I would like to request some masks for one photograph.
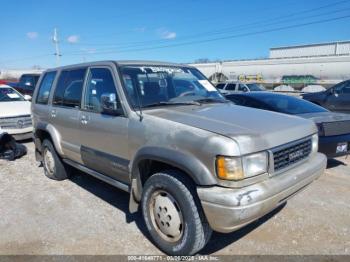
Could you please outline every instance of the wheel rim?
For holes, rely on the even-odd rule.
[[[169,193],[162,190],[156,190],[152,195],[150,201],[149,207],[149,211],[152,223],[158,234],[165,240],[169,242],[176,242],[182,237],[184,229],[183,217],[179,206],[176,201]]]
[[[47,172],[51,175],[54,173],[55,167],[55,163],[53,155],[49,149],[47,148],[45,148],[44,153],[44,165]]]

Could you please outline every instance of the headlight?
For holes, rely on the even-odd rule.
[[[314,134],[312,137],[312,153],[316,153],[318,152],[318,148],[319,138],[318,134]]]
[[[229,157],[219,156],[217,159],[217,174],[220,179],[229,180],[241,180],[245,178],[251,177],[262,174],[267,172],[268,164],[268,156],[267,152],[258,153],[249,155],[242,157]]]
[[[245,177],[250,177],[265,173],[267,172],[268,164],[268,156],[267,152],[263,152],[259,153],[246,156],[243,157],[243,162],[242,160],[243,165],[243,169],[244,171]]]

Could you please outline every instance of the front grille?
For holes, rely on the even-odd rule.
[[[286,147],[277,150],[273,152],[274,164],[274,172],[279,171],[288,167],[302,160],[307,158],[310,154],[312,150],[312,143],[311,139],[308,139],[292,145],[286,145]]]
[[[33,126],[32,125],[31,115],[24,115],[23,116],[13,117],[4,118],[0,118],[0,125],[1,129],[22,129]]]
[[[336,122],[328,122],[322,123],[323,131],[324,135],[327,136],[334,136],[338,135],[349,134],[350,132],[350,121],[338,121]]]

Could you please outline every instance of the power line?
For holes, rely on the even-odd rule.
[[[309,9],[299,12],[288,14],[286,19],[286,16],[278,16],[274,18],[266,19],[259,21],[251,23],[233,26],[220,29],[184,36],[175,40],[151,40],[145,41],[127,42],[116,44],[111,44],[97,45],[100,46],[106,46],[106,48],[97,48],[102,51],[114,50],[115,48],[132,47],[139,47],[146,46],[154,44],[165,44],[170,42],[168,41],[182,41],[200,37],[205,37],[209,35],[218,35],[232,32],[233,31],[241,31],[252,27],[257,25],[262,27],[262,25],[266,26],[278,24],[283,22],[294,21],[295,19],[290,17],[293,17],[313,12],[327,8],[350,2],[349,0],[345,0],[325,5],[315,8]],[[334,11],[323,13],[311,16],[301,17],[299,19],[307,19],[337,13],[345,11],[349,9],[339,9]],[[88,43],[80,43],[77,45],[84,46],[94,46],[94,44]],[[269,21],[270,23],[265,24]]]
[[[344,9],[336,10],[332,12],[328,12],[316,15],[310,16],[304,18],[300,18],[299,21],[306,18],[306,19],[318,17],[332,14],[346,11],[350,10],[350,8],[346,8],[348,9]],[[145,47],[145,48],[149,45],[145,44],[141,44],[137,45],[125,45],[126,48],[135,47]],[[95,52],[98,51],[115,51],[115,48],[103,48],[95,50]],[[180,39],[182,40],[180,41],[189,40],[194,38],[198,38],[198,34],[195,35],[187,38]],[[281,21],[279,22],[270,23],[265,25],[264,26],[280,24],[281,22]],[[294,21],[294,19],[287,19],[284,21],[283,22]],[[72,52],[66,54],[73,54],[77,53],[79,54],[82,52]],[[160,44],[165,43],[162,41],[160,42],[154,42]],[[207,36],[210,34],[208,33],[204,34],[203,32],[203,35]],[[234,32],[240,31],[242,30],[235,30],[231,32]],[[219,34],[218,32],[211,35],[215,35]],[[120,50],[118,51],[124,51],[122,50],[124,49]],[[123,46],[118,46],[121,47],[125,47]],[[230,33],[230,32],[226,32],[226,33]],[[203,40],[199,40],[197,41],[201,41]],[[220,34],[224,34],[222,33],[220,33]],[[169,43],[169,41],[166,42]]]
[[[248,36],[262,34],[272,32],[281,31],[289,29],[307,26],[317,24],[326,23],[328,22],[350,18],[350,15],[346,15],[348,16],[343,16],[334,18],[321,20],[305,23],[298,24],[287,26],[265,30],[248,33],[239,34],[237,35],[233,35],[222,37],[207,39],[203,40],[186,42],[182,43],[166,45],[153,47],[135,49],[131,49],[119,51],[101,52],[94,53],[94,55],[108,54],[112,54],[132,52],[145,51],[149,50],[169,48],[174,47],[205,43],[218,41],[221,40],[231,39],[236,38]],[[80,54],[67,54],[72,56],[77,55],[82,55]]]
[[[248,28],[256,25],[260,25],[267,22],[274,22],[281,21],[279,22],[295,20],[290,18],[306,14],[325,9],[346,3],[350,2],[349,0],[343,0],[339,1],[333,3],[324,5],[316,8],[307,9],[303,11],[287,14],[288,18],[286,20],[286,15],[279,16],[272,18],[261,20],[251,23],[239,25],[232,26],[216,30],[209,31],[196,34],[192,34],[181,37],[184,39],[194,38],[200,36],[205,36],[209,34],[219,34],[235,30]],[[120,47],[133,45],[131,46],[137,46],[145,44],[151,44],[156,43],[169,42],[169,40],[147,40],[149,41],[144,41],[126,42],[117,44],[115,43],[104,44],[92,43],[79,43],[74,45],[87,46],[99,46]],[[276,23],[271,23],[266,25],[272,25]],[[336,12],[343,11],[344,10],[340,10]]]

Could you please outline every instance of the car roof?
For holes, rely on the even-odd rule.
[[[117,66],[138,65],[159,66],[168,66],[181,67],[185,67],[194,68],[194,67],[187,64],[176,63],[166,62],[157,61],[143,60],[105,60],[101,61],[98,61],[82,63],[63,66],[49,69],[46,71],[52,71],[57,70],[74,68],[79,67],[97,66],[99,65],[109,63],[113,63],[117,65]]]

